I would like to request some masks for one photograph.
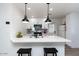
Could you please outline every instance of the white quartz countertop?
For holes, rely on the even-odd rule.
[[[41,43],[40,42],[46,43],[47,41],[47,43],[58,42],[72,42],[70,40],[57,36],[45,36],[42,38],[43,37],[38,38],[32,37],[30,38],[29,36],[25,36],[21,38],[18,38],[14,37],[16,38],[11,37],[11,41],[14,43],[39,43],[37,42]]]

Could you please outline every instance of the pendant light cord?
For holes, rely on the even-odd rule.
[[[47,20],[46,18],[45,22],[51,22],[51,20],[49,18],[49,4],[51,3],[46,3],[47,5]]]
[[[28,18],[27,17],[27,11],[26,6],[27,8],[27,3],[25,3],[25,13],[24,17],[22,21],[23,21],[23,23],[29,22]]]
[[[25,17],[27,14],[26,10],[27,12],[26,6],[27,8],[27,3],[25,3]]]
[[[47,10],[47,17],[49,17],[49,4],[51,3],[47,3],[47,7],[48,5]]]

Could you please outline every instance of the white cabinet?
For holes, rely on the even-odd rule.
[[[66,25],[60,25],[59,28],[59,36],[66,38],[64,37],[66,37],[65,26]]]
[[[49,24],[48,32],[50,33],[54,33],[54,28],[55,28],[54,24]]]
[[[59,28],[59,30],[64,31],[65,31],[65,25],[60,25]]]

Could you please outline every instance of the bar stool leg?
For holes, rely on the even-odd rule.
[[[54,57],[54,52],[53,55]]]
[[[47,52],[46,55],[47,57]]]
[[[44,53],[44,56],[47,56],[47,53]]]
[[[29,53],[28,56],[31,56],[31,53]]]
[[[44,55],[45,57],[45,52]]]
[[[31,57],[31,52],[30,55]]]
[[[22,52],[21,55],[22,57]]]
[[[18,53],[18,56],[20,56],[20,53]]]
[[[57,56],[57,53],[55,53],[55,56]]]
[[[29,57],[29,54],[28,55]]]

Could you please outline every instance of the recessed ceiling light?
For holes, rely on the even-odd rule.
[[[49,10],[52,11],[54,9],[50,8]]]
[[[31,10],[31,8],[26,8],[29,10]]]

